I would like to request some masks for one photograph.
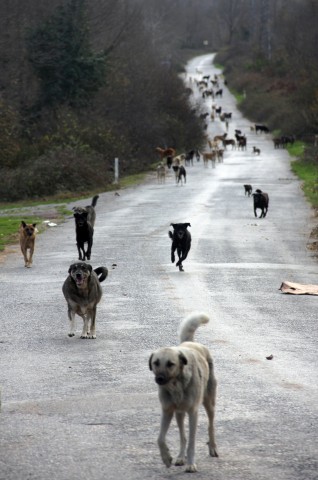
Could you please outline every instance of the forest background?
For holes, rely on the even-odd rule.
[[[114,179],[113,165],[115,156],[121,158],[121,175],[138,173],[150,168],[157,160],[155,146],[175,147],[179,153],[195,147],[201,149],[205,143],[204,124],[200,118],[200,104],[195,111],[188,101],[189,93],[179,76],[187,59],[201,53],[218,52],[216,61],[222,68],[229,87],[237,97],[240,109],[253,122],[266,123],[274,135],[293,135],[306,148],[302,154],[306,172],[310,171],[310,191],[317,206],[318,151],[313,141],[318,132],[318,2],[314,0],[54,0],[47,2],[36,0],[1,0],[0,5],[0,197],[2,202],[80,194],[106,188]]]

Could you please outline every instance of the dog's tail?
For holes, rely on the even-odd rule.
[[[97,203],[97,201],[99,197],[99,195],[95,195],[92,200],[91,206],[95,207]]]
[[[104,281],[107,278],[108,274],[108,269],[105,267],[98,267],[94,269],[94,271],[97,275],[100,283]]]
[[[205,324],[209,322],[209,318],[206,313],[200,312],[196,312],[191,314],[182,321],[179,327],[179,333],[180,343],[187,341],[194,341],[194,334],[197,329],[200,325]]]

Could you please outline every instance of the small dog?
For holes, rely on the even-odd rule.
[[[174,263],[175,261],[175,249],[177,252],[179,259],[176,264],[177,267],[179,267],[179,271],[184,271],[183,268],[182,262],[186,259],[191,247],[191,235],[187,228],[187,227],[191,227],[190,223],[180,223],[176,224],[171,224],[174,230],[173,232],[169,231],[168,234],[172,241],[171,252],[171,262]]]
[[[75,336],[75,314],[81,316],[84,322],[81,339],[96,339],[96,327],[95,325],[97,304],[100,302],[102,295],[102,290],[100,283],[107,278],[108,270],[106,267],[99,267],[93,270],[91,265],[81,262],[70,265],[68,272],[69,274],[64,283],[62,289],[63,293],[68,305],[68,315],[71,325],[69,337]]]
[[[158,183],[165,183],[165,179],[166,175],[165,165],[162,163],[160,163],[157,167],[157,177]]]
[[[78,256],[79,260],[90,260],[93,241],[94,227],[96,216],[95,207],[97,203],[99,196],[97,195],[93,197],[91,205],[84,207],[73,207],[74,213],[76,232],[76,239],[79,257]],[[85,252],[84,244],[87,243],[87,249]]]
[[[35,240],[37,231],[36,227],[36,223],[31,224],[27,224],[23,221],[21,221],[20,230],[19,229],[20,237],[20,245],[23,256],[24,257],[25,267],[31,268],[33,261],[33,256],[35,245]],[[29,256],[28,254],[29,251]]]
[[[255,153],[259,155],[260,155],[261,151],[260,149],[254,146],[253,147],[253,153]]]
[[[252,193],[253,189],[252,190],[252,185],[248,184],[244,184],[243,186],[245,191],[245,197],[246,195],[246,194],[250,197]]]
[[[166,466],[170,467],[172,463],[172,458],[166,442],[166,435],[174,414],[179,428],[180,436],[180,451],[175,462],[177,466],[184,465],[186,457],[186,472],[196,472],[197,468],[194,461],[195,453],[195,439],[199,407],[203,403],[208,417],[209,423],[208,431],[209,435],[209,452],[211,457],[218,457],[214,431],[214,421],[216,390],[217,383],[214,375],[213,362],[210,352],[206,347],[194,341],[194,332],[202,324],[208,323],[209,319],[205,313],[194,313],[185,319],[180,326],[180,345],[176,347],[170,347],[162,348],[151,354],[149,361],[149,367],[153,372],[159,388],[159,397],[162,408],[161,426],[158,443],[162,459]],[[186,441],[184,425],[184,420],[186,412],[189,417],[189,442],[186,456]]]

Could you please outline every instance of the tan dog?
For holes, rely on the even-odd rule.
[[[209,452],[212,457],[218,457],[215,440],[214,429],[214,419],[216,388],[216,381],[213,370],[213,361],[208,349],[202,345],[193,341],[194,332],[201,324],[205,324],[210,320],[205,313],[194,313],[185,319],[180,326],[180,346],[162,348],[151,354],[149,361],[149,368],[154,372],[155,380],[159,387],[159,396],[162,407],[161,429],[158,439],[158,444],[163,462],[167,467],[171,466],[172,458],[166,442],[166,435],[174,414],[179,428],[180,436],[180,451],[174,465],[186,465],[186,472],[196,472],[197,468],[194,462],[195,452],[195,438],[197,426],[199,406],[203,403],[209,420]],[[184,422],[186,412],[189,417],[189,442],[186,456],[186,440]]]
[[[36,223],[31,224],[27,224],[23,221],[21,221],[20,230],[20,244],[22,253],[24,257],[25,267],[29,268],[32,266],[34,249],[35,245],[35,239],[37,231],[36,227]],[[29,255],[27,254],[29,250]]]
[[[165,183],[165,179],[166,175],[165,167],[163,163],[160,163],[157,168],[157,177],[158,183]]]

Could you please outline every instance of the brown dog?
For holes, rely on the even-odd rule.
[[[25,267],[30,268],[32,265],[33,256],[35,244],[35,239],[37,231],[36,227],[36,223],[31,224],[27,224],[23,221],[21,221],[20,230],[20,244],[22,253],[24,257]],[[29,249],[29,255],[27,254]]]

